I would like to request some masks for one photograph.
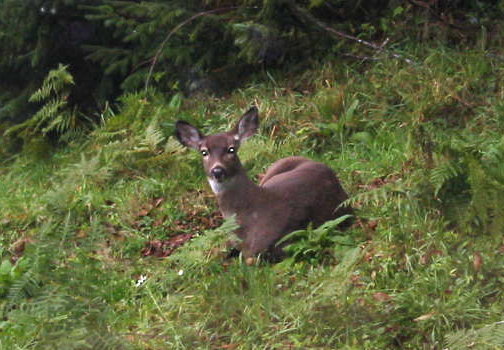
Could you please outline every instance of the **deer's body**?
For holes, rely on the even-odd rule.
[[[227,133],[204,136],[195,128],[184,122],[177,122],[177,136],[184,145],[200,150],[204,157],[203,164],[211,186],[217,198],[221,212],[225,218],[235,215],[240,228],[236,232],[243,242],[240,248],[245,257],[252,257],[262,252],[267,252],[275,256],[281,255],[281,247],[276,247],[275,243],[285,235],[296,230],[306,228],[310,222],[316,227],[324,222],[352,212],[350,207],[338,207],[347,197],[334,172],[326,165],[301,157],[288,157],[275,162],[267,171],[259,186],[249,179],[236,154],[240,143],[257,132],[258,122],[257,109],[253,108],[244,115],[235,129]]]

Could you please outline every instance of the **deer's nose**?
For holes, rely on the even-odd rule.
[[[224,178],[226,174],[225,169],[219,166],[216,167],[215,167],[211,170],[211,174],[216,180],[220,181]]]

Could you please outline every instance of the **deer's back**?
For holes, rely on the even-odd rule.
[[[282,247],[276,247],[275,242],[285,235],[296,230],[306,228],[311,221],[316,227],[327,221],[352,212],[351,208],[347,207],[338,208],[341,203],[347,199],[347,195],[341,186],[338,179],[332,169],[325,165],[302,157],[289,157],[276,162],[270,167],[261,181],[262,195],[253,206],[254,210],[251,215],[240,216],[242,226],[240,230],[241,235],[244,239],[242,250],[246,256],[251,256],[268,249],[273,256],[282,256]]]
[[[333,170],[326,165],[303,157],[288,157],[275,162],[267,171],[260,184],[266,190],[273,193],[284,200],[287,205],[294,209],[297,215],[305,216],[305,221],[319,225],[326,221],[336,218],[349,212],[343,208],[336,210],[341,203],[348,198]]]

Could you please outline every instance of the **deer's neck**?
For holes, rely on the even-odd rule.
[[[253,209],[256,201],[259,197],[261,193],[261,188],[248,178],[244,170],[238,173],[224,183],[217,183],[211,180],[209,180],[213,190],[216,195],[221,212],[225,218],[229,217],[235,214],[239,217]]]

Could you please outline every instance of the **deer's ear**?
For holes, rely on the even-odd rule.
[[[247,139],[252,136],[257,132],[259,125],[259,116],[257,107],[253,106],[243,115],[236,126],[233,131],[237,139],[241,142],[245,141]]]
[[[176,122],[176,132],[175,134],[180,143],[185,146],[191,148],[198,150],[202,139],[204,137],[198,129],[190,124],[184,121],[180,120]]]

